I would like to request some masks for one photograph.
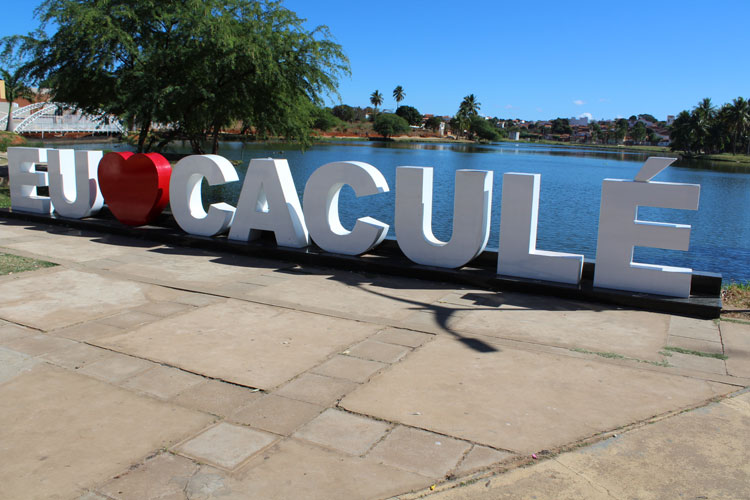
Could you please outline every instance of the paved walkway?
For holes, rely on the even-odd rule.
[[[750,393],[737,392],[750,384],[750,324],[699,320],[536,296],[457,288],[453,285],[327,270],[225,254],[213,254],[89,232],[0,220],[0,252],[46,259],[60,266],[0,278],[0,498],[124,499],[377,498],[607,498],[750,498]],[[728,356],[727,360],[665,350],[667,346]]]

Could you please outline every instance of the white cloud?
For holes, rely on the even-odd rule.
[[[594,119],[593,118],[592,114],[588,112],[584,112],[577,117],[580,118],[588,118],[590,121]]]
[[[581,106],[585,104],[586,103],[582,100],[578,99],[579,100],[574,100],[573,103],[574,104],[578,106]]]

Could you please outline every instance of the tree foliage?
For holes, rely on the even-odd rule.
[[[487,120],[479,116],[473,116],[470,120],[469,131],[480,140],[487,141],[496,141],[500,140],[501,136],[497,129]]]
[[[409,125],[416,126],[421,126],[423,117],[416,108],[409,106],[400,106],[396,111],[397,115],[403,118],[407,121]]]
[[[394,135],[406,133],[410,130],[408,122],[403,118],[397,115],[389,113],[380,113],[375,119],[373,125],[373,129],[379,134],[386,138],[388,138]]]
[[[325,95],[335,94],[339,76],[349,73],[348,62],[340,46],[332,41],[325,25],[309,30],[304,27],[302,19],[276,1],[230,0],[185,0],[178,2],[163,0],[45,0],[36,12],[42,24],[38,31],[28,36],[6,39],[6,48],[17,43],[30,58],[23,70],[37,81],[45,81],[55,99],[92,113],[102,110],[132,120],[140,129],[138,148],[142,150],[153,123],[171,124],[173,131],[189,138],[195,151],[199,153],[201,140],[210,135],[216,151],[220,129],[238,121],[258,136],[277,135],[307,141],[314,109]],[[47,38],[42,27],[56,28],[56,32]]]
[[[317,130],[328,131],[341,123],[341,120],[332,114],[331,110],[327,108],[317,108],[312,112],[313,122],[312,127]]]
[[[398,85],[393,91],[392,95],[397,104],[397,108],[402,100],[404,100],[405,96],[404,88],[400,85]]]
[[[440,124],[442,123],[442,119],[441,118],[436,116],[432,116],[425,121],[425,128],[429,129],[435,132],[440,128]]]
[[[551,134],[572,134],[572,127],[571,127],[568,119],[564,118],[557,118],[551,122]]]
[[[370,101],[373,106],[375,109],[375,113],[377,113],[377,108],[382,104],[383,100],[383,95],[377,90],[375,90],[370,96]]]
[[[671,146],[673,150],[681,150],[689,154],[731,152],[735,154],[744,147],[746,152],[750,155],[750,105],[745,98],[738,97],[730,103],[724,104],[718,111],[709,98],[702,99],[692,111],[684,110],[680,112],[671,126],[670,131]]]

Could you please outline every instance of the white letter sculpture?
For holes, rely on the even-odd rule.
[[[367,196],[390,191],[383,174],[373,166],[362,162],[348,161],[329,163],[315,170],[307,181],[303,198],[303,207],[305,219],[311,238],[321,249],[334,253],[350,255],[359,255],[368,251],[380,243],[386,236],[389,225],[370,217],[358,218],[352,231],[348,231],[340,222],[338,200],[343,185],[351,185],[357,197]]]
[[[189,234],[209,237],[222,233],[231,225],[236,209],[227,203],[214,203],[209,206],[208,213],[204,209],[201,192],[202,180],[206,178],[210,186],[223,184],[239,180],[236,170],[228,160],[218,155],[192,155],[180,160],[172,170],[169,190],[170,206],[174,217],[180,227]]]
[[[229,234],[229,239],[244,241],[256,239],[260,236],[259,230],[274,231],[277,245],[290,247],[301,248],[309,245],[309,236],[292,176],[286,159],[251,159],[241,191],[234,221]]]
[[[104,201],[98,182],[98,165],[103,155],[101,151],[92,151],[56,150],[52,149],[47,152],[49,185],[50,198],[55,212],[61,216],[76,219],[84,218],[96,213],[102,208]]]
[[[21,211],[42,214],[50,214],[53,209],[51,201],[49,197],[37,195],[37,187],[43,187],[48,186],[48,173],[36,171],[36,164],[47,162],[47,149],[37,148],[14,147],[7,150],[11,201],[12,209],[16,211]]]
[[[396,201],[395,228],[399,247],[409,259],[419,264],[449,268],[461,267],[479,255],[484,249],[489,238],[490,226],[490,210],[492,194],[492,172],[476,170],[456,170],[455,184],[453,227],[451,239],[447,244],[434,237],[432,230],[432,203],[433,169],[418,167],[397,167],[396,172]]]
[[[540,182],[541,174],[505,173],[503,179],[500,234],[497,269],[498,274],[534,279],[575,284],[580,282],[584,255],[541,250],[536,249],[539,205]]]
[[[634,181],[607,179],[603,181],[594,283],[596,287],[618,289],[680,297],[690,297],[691,269],[632,262],[634,246],[641,246],[679,250],[689,250],[690,225],[641,221],[637,219],[638,206],[645,206],[690,210],[698,210],[700,186],[693,184],[650,182],[650,179],[672,163],[675,159],[653,157],[648,159]]]

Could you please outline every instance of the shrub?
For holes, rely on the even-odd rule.
[[[398,134],[406,133],[410,130],[408,122],[403,118],[394,114],[381,113],[377,116],[373,125],[374,130],[385,138]]]

